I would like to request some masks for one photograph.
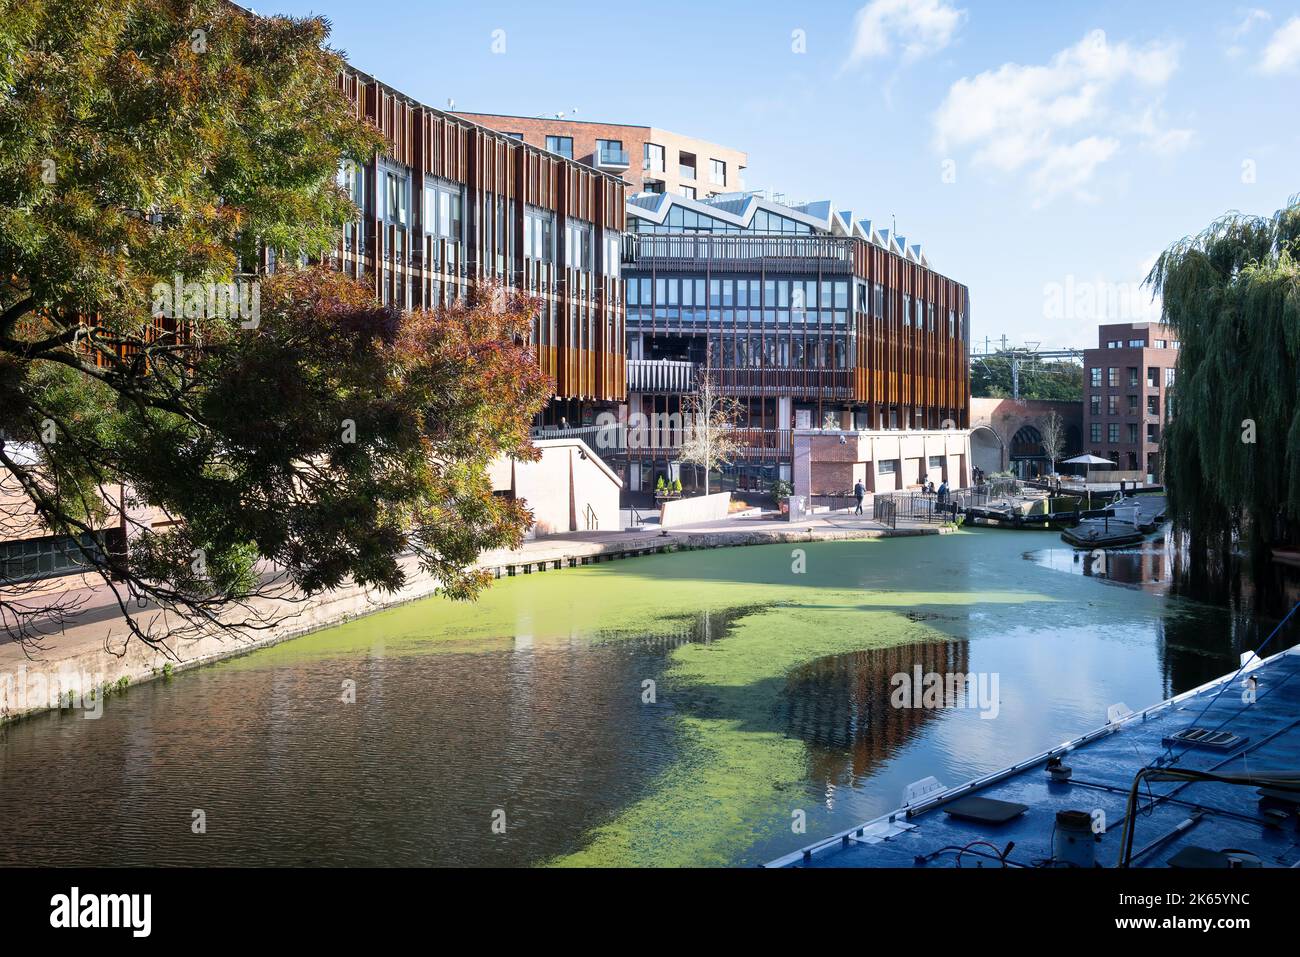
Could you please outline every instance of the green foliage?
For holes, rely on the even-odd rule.
[[[778,499],[792,495],[792,486],[790,482],[780,479],[772,481],[770,488],[770,493],[774,498]]]
[[[1081,401],[1083,392],[1083,374],[1081,366],[1072,362],[1036,360],[1028,350],[1005,350],[971,364],[971,396],[986,398],[1011,398],[1013,391],[1011,360],[1014,356],[1022,361],[1020,380],[1020,398],[1027,399]]]
[[[0,530],[29,534],[33,511],[46,534],[75,535],[118,523],[119,511],[107,502],[123,485],[165,522],[131,518],[130,546],[93,559],[127,606],[141,598],[207,626],[221,625],[221,604],[267,593],[272,575],[309,594],[348,582],[394,590],[407,580],[399,557],[409,552],[456,597],[472,596],[487,580],[469,568],[482,549],[517,546],[531,517],[520,504],[493,496],[486,466],[499,455],[534,458],[527,425],[550,391],[526,344],[536,302],[485,285],[470,301],[438,313],[403,313],[377,304],[370,289],[326,268],[298,268],[299,259],[327,253],[357,211],[335,183],[341,160],[369,158],[384,143],[337,88],[342,59],[324,44],[329,30],[319,18],[254,17],[221,0],[0,0],[0,480],[19,507],[0,514]],[[254,318],[204,308],[158,317],[158,284],[226,282],[256,266],[271,251],[283,268],[258,282],[259,310]]]
[[[1249,531],[1260,546],[1279,541],[1300,542],[1300,201],[1294,200],[1271,218],[1230,214],[1199,234],[1176,243],[1161,255],[1147,280],[1163,295],[1165,318],[1180,339],[1172,422],[1164,430],[1162,446],[1171,517],[1177,525],[1211,547],[1226,548],[1237,535]]]

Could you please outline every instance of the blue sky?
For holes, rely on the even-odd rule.
[[[1025,0],[871,0],[867,2],[658,2],[648,5],[602,2],[453,3],[386,0],[271,0],[258,13],[324,14],[334,23],[334,41],[355,65],[432,106],[529,115],[578,109],[577,118],[658,126],[742,149],[750,155],[745,187],[775,189],[794,199],[827,199],[920,240],[933,267],[971,287],[973,344],[1000,337],[1052,347],[1095,344],[1097,322],[1151,318],[1148,296],[1135,288],[1160,250],[1229,210],[1271,214],[1300,189],[1300,0],[1275,3]]]

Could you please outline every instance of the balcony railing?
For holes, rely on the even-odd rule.
[[[601,426],[532,429],[532,437],[536,439],[580,438],[603,459],[609,461],[631,458],[660,457],[675,458],[685,436],[681,415],[664,415],[638,417],[633,428],[622,422]],[[739,427],[731,430],[731,437],[740,444],[735,461],[742,462],[789,460],[792,455],[792,430]]]
[[[811,260],[824,272],[852,272],[852,240],[844,237],[767,235],[745,236],[722,234],[643,234],[628,234],[624,238],[624,265],[628,267],[645,266],[661,266],[684,270],[716,268],[719,261],[734,269],[805,270],[812,267]]]
[[[694,390],[698,382],[698,367],[696,363],[682,360],[628,360],[626,364],[627,370],[627,391],[663,393],[687,393]]]
[[[625,169],[630,165],[627,150],[608,147],[599,147],[596,156],[598,165],[602,167],[619,168]]]

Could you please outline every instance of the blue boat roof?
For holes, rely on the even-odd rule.
[[[1247,652],[1240,670],[1136,713],[1115,705],[1107,725],[1010,767],[949,789],[931,779],[910,787],[911,800],[897,810],[766,864],[770,867],[1037,867],[1060,862],[1053,853],[1058,811],[1081,811],[1105,825],[1094,840],[1096,865],[1114,868],[1121,858],[1126,808],[1136,773],[1152,765],[1220,774],[1293,775],[1300,767],[1300,646],[1263,659]],[[1139,790],[1129,867],[1166,867],[1178,855],[1177,865],[1213,866],[1228,860],[1220,853],[1230,849],[1232,861],[1271,867],[1300,866],[1298,792],[1262,796],[1256,784],[1144,780]],[[1193,727],[1232,735],[1216,747],[1185,743],[1170,736]],[[1055,780],[1048,769],[1057,760],[1071,769],[1068,781]],[[976,796],[995,803],[962,801]],[[999,813],[1013,816],[996,823]],[[975,818],[953,816],[970,811]]]

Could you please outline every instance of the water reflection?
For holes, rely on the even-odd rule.
[[[55,714],[0,728],[0,864],[537,864],[586,849],[610,830],[601,861],[756,863],[898,806],[903,786],[931,774],[952,785],[1098,726],[1114,701],[1140,707],[1223,674],[1262,636],[1251,615],[1297,589],[1295,580],[1229,580],[1222,605],[1207,604],[1217,591],[1184,580],[1178,553],[1162,541],[1106,555],[1101,575],[1042,532],[983,531],[926,540],[807,545],[807,573],[793,573],[788,546],[680,553],[505,583],[470,611],[425,604],[152,685],[111,700],[99,721]],[[895,708],[891,678],[921,671],[1001,675],[997,721],[968,708]],[[809,810],[807,835],[791,833],[791,809]],[[356,705],[340,702],[341,682],[356,681]],[[206,811],[207,833],[191,833],[193,810]],[[507,816],[504,836],[490,830],[497,809]],[[648,680],[658,683],[657,700],[642,696]]]
[[[1118,548],[1085,550],[1072,548],[1056,539],[1056,546],[1024,553],[1026,559],[1058,571],[1098,578],[1126,585],[1139,586],[1154,593],[1167,594],[1173,581],[1174,555],[1170,540],[1163,534],[1140,544]]]
[[[816,780],[854,786],[870,776],[897,751],[912,744],[926,724],[942,716],[944,709],[900,708],[891,703],[894,675],[911,675],[918,666],[924,673],[965,674],[969,669],[969,642],[965,641],[923,643],[864,651],[821,659],[791,673],[777,716],[786,733],[811,745],[811,769]]]
[[[675,740],[661,710],[640,705],[640,681],[659,672],[662,660],[631,648],[583,648],[305,662],[271,669],[212,669],[137,688],[109,702],[100,720],[50,714],[0,728],[0,866],[185,864],[190,865],[530,865],[579,848],[586,834],[626,805],[676,755]],[[341,681],[356,681],[356,705],[340,702]],[[207,833],[191,832],[193,810],[205,811]],[[506,834],[492,833],[492,813],[505,811]]]
[[[1194,561],[1185,538],[1174,534],[1167,527],[1159,534],[1138,545],[1112,549],[1078,550],[1066,546],[1027,551],[1024,558],[1057,571],[1087,576],[1173,598],[1189,599],[1195,606],[1170,603],[1157,628],[1157,650],[1168,696],[1203,684],[1239,666],[1242,653],[1259,649],[1300,599],[1300,569],[1277,562],[1252,563],[1245,555],[1233,554],[1226,563],[1205,557]],[[1293,619],[1272,638],[1265,651],[1266,655],[1300,643],[1300,623]]]

